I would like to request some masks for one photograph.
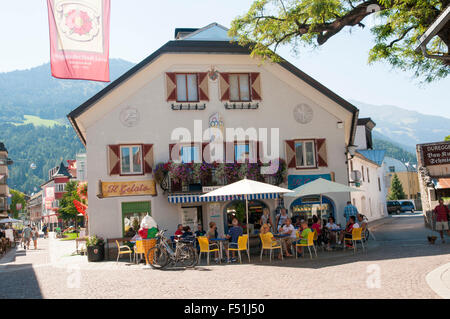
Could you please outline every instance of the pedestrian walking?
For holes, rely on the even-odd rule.
[[[445,205],[444,204],[443,199],[439,199],[439,205],[436,206],[433,211],[434,218],[436,222],[435,223],[435,230],[439,232],[441,237],[442,243],[445,243],[444,236],[444,230],[448,232],[447,233],[450,237],[450,232],[448,223],[450,212],[447,206]]]
[[[48,227],[45,223],[42,229],[42,230],[44,234],[44,238],[48,238]]]
[[[30,242],[32,230],[28,225],[23,229],[22,233],[23,243],[24,249],[29,249]]]
[[[32,237],[34,248],[36,251],[37,247],[37,242],[39,235],[39,233],[36,227],[33,227],[31,235]]]
[[[353,205],[352,206],[351,201],[347,201],[347,204],[345,208],[344,209],[344,216],[346,219],[346,223],[348,223],[350,219],[350,216],[354,216],[356,221],[358,212],[357,208]]]

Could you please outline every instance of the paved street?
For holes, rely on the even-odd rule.
[[[373,231],[376,241],[371,238],[368,253],[358,252],[355,256],[351,251],[339,252],[319,252],[319,257],[311,261],[309,257],[296,260],[291,258],[282,262],[277,260],[272,263],[253,263],[201,266],[188,270],[157,271],[150,269],[143,269],[141,265],[131,265],[124,259],[117,266],[115,262],[87,263],[85,256],[69,256],[74,249],[74,242],[51,239],[40,239],[38,251],[18,249],[14,256],[13,251],[0,260],[0,298],[190,298],[441,298],[427,283],[426,276],[433,270],[450,262],[450,237],[444,245],[438,240],[436,245],[429,245],[426,236],[432,232],[423,227],[423,218],[421,214],[406,214],[390,218],[386,224],[379,226]],[[447,280],[449,272],[439,278]]]

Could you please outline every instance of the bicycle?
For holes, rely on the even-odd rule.
[[[170,264],[175,265],[179,264],[187,268],[193,267],[197,264],[198,258],[194,244],[195,238],[181,238],[175,239],[176,246],[175,251],[171,248],[167,238],[163,234],[168,230],[162,230],[157,233],[157,241],[156,245],[147,251],[147,259],[153,269],[162,269]]]

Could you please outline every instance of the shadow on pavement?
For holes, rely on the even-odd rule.
[[[22,264],[17,266],[11,265],[5,266],[0,268],[0,298],[5,299],[17,298],[36,299],[41,299],[43,298],[39,284],[34,270],[31,264]]]

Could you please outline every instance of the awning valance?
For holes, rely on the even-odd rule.
[[[450,189],[450,178],[435,178],[437,179],[432,179],[433,184],[434,184],[436,189]]]
[[[180,203],[185,203],[208,202],[215,202],[237,200],[243,200],[246,198],[241,195],[219,196],[207,197],[199,197],[203,194],[183,194],[181,195],[169,195],[168,198],[169,203],[177,204]],[[279,198],[279,193],[267,193],[265,194],[254,194],[248,195],[248,200],[271,199],[275,199]]]

